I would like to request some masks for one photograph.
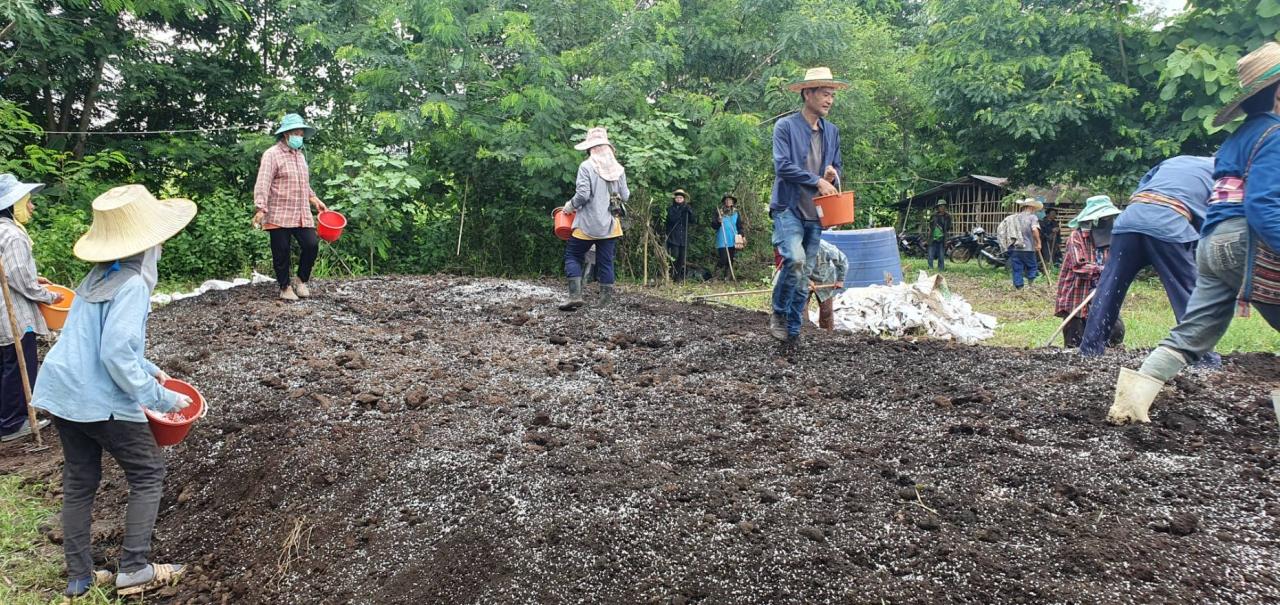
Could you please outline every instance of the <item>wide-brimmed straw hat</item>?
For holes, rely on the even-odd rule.
[[[593,127],[588,130],[585,140],[577,144],[574,148],[580,151],[584,151],[600,145],[607,145],[613,147],[608,138],[606,127]]]
[[[1113,203],[1109,196],[1103,195],[1091,197],[1087,199],[1085,208],[1074,218],[1068,223],[1068,227],[1075,228],[1082,222],[1089,221],[1096,221],[1111,216],[1119,215],[1121,212]]]
[[[304,137],[312,137],[316,131],[315,127],[309,126],[300,115],[295,113],[285,114],[279,126],[273,134],[278,135],[294,130],[301,129],[304,131]]]
[[[1038,200],[1034,198],[1025,198],[1017,201],[1017,206],[1029,206],[1034,208],[1038,210],[1043,208],[1044,204]]]
[[[1235,66],[1242,92],[1231,101],[1218,113],[1213,122],[1214,127],[1224,126],[1240,114],[1240,105],[1249,98],[1275,83],[1280,82],[1280,45],[1275,42],[1268,42],[1259,48],[1241,58]]]
[[[181,231],[197,213],[196,203],[186,199],[172,199],[158,200],[143,185],[127,185],[114,188],[102,194],[92,202],[94,217],[90,229],[75,244],[73,252],[78,258],[90,262],[107,262],[132,256],[162,243]]]
[[[721,204],[728,200],[733,200],[736,206],[737,202],[738,204],[738,199],[734,196],[730,194],[725,194],[721,200]]]
[[[673,199],[676,196],[683,196],[687,201],[689,198],[689,196],[685,190],[678,188],[673,191],[672,195]]]
[[[787,88],[792,92],[799,92],[804,89],[811,88],[832,88],[838,90],[849,88],[849,83],[835,79],[829,67],[818,67],[807,69],[803,79],[789,84]]]
[[[11,173],[0,174],[0,210],[4,210],[13,206],[25,196],[36,193],[44,188],[44,184],[25,183],[21,182]]]

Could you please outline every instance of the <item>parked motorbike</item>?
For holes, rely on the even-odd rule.
[[[970,233],[953,238],[954,244],[948,254],[950,260],[963,263],[978,257],[983,249],[992,248],[993,252],[999,250],[999,245],[995,238],[986,234],[985,230],[980,227],[974,227]]]
[[[926,257],[928,248],[924,236],[913,233],[899,235],[898,242],[900,253],[908,257]]]

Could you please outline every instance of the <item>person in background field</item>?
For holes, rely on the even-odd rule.
[[[837,91],[848,87],[847,83],[835,80],[828,67],[808,69],[803,79],[788,86],[788,90],[800,94],[801,110],[777,121],[773,129],[773,156],[775,178],[771,195],[770,213],[773,223],[772,242],[784,261],[773,291],[769,332],[774,338],[794,345],[798,343],[809,292],[808,276],[812,271],[817,257],[822,229],[813,197],[838,193],[833,182],[839,179],[842,163],[838,128],[825,119],[834,103]]]
[[[810,287],[819,303],[819,328],[830,331],[834,330],[834,299],[843,291],[845,278],[848,271],[848,258],[839,248],[827,241],[821,239],[813,270],[809,276]],[[821,285],[834,285],[834,288],[817,289]]]
[[[61,302],[63,297],[44,288],[49,282],[39,277],[32,253],[32,242],[23,225],[31,219],[34,207],[31,197],[42,189],[44,185],[23,183],[11,174],[2,174],[0,178],[0,254],[9,286],[9,295],[20,334],[23,355],[30,385],[37,379],[37,354],[36,335],[47,336],[49,331],[36,303],[52,304]],[[0,441],[7,442],[22,438],[34,433],[28,418],[28,403],[23,385],[17,349],[8,316],[0,317],[0,423]],[[35,430],[48,426],[49,420],[40,420]]]
[[[1003,220],[997,229],[997,236],[1002,247],[1009,251],[1009,261],[1012,272],[1012,281],[1015,289],[1020,289],[1025,285],[1033,284],[1038,274],[1037,254],[1041,247],[1039,222],[1036,213],[1044,204],[1032,198],[1026,198],[1017,202],[1022,211],[1010,215]]]
[[[1199,229],[1205,219],[1209,196],[1212,190],[1213,157],[1178,156],[1166,160],[1150,170],[1140,181],[1128,205],[1116,220],[1112,233],[1112,261],[1103,270],[1080,347],[1080,355],[1095,356],[1103,354],[1105,339],[1118,319],[1130,285],[1143,268],[1153,266],[1160,279],[1177,321],[1181,321],[1196,281],[1196,245],[1199,240]]]
[[[1064,259],[1061,243],[1060,229],[1057,208],[1049,207],[1043,210],[1044,215],[1039,222],[1041,238],[1043,242],[1042,251],[1045,262],[1055,265],[1061,265]]]
[[[1273,329],[1280,330],[1280,223],[1280,107],[1280,44],[1269,42],[1239,60],[1236,69],[1243,91],[1218,114],[1213,125],[1221,127],[1232,121],[1242,111],[1247,117],[1220,147],[1215,157],[1214,184],[1196,252],[1197,279],[1182,319],[1146,358],[1138,371],[1122,368],[1116,382],[1113,404],[1108,413],[1110,423],[1150,422],[1149,408],[1163,386],[1189,363],[1195,363],[1211,352],[1228,329],[1237,307],[1246,312],[1250,303]],[[1274,401],[1280,402],[1280,390],[1271,392]]]
[[[292,301],[312,296],[308,284],[318,251],[318,240],[309,203],[319,213],[328,209],[312,190],[307,162],[302,152],[305,138],[313,136],[315,130],[296,114],[287,114],[275,132],[277,140],[262,156],[254,190],[255,214],[252,221],[255,227],[269,231],[274,272],[280,289],[279,298]],[[296,278],[290,279],[291,240],[296,240],[301,247]]]
[[[1055,316],[1065,318],[1084,302],[1097,285],[1099,277],[1108,261],[1113,218],[1121,212],[1106,195],[1088,198],[1085,209],[1068,224],[1073,230],[1068,238],[1062,270],[1058,277]],[[1089,309],[1086,305],[1064,326],[1063,333],[1066,348],[1079,347]],[[1111,345],[1118,346],[1123,340],[1123,323],[1119,323],[1111,336]]]
[[[588,250],[594,247],[596,276],[600,287],[599,305],[606,306],[612,302],[615,278],[614,259],[617,243],[622,236],[621,207],[629,198],[624,167],[617,160],[605,128],[593,127],[588,132],[584,141],[575,146],[576,151],[588,151],[588,157],[579,166],[575,182],[575,194],[563,207],[564,212],[573,214],[573,233],[566,243],[565,254],[565,270],[568,280],[569,298],[558,307],[565,311],[573,311],[585,305],[582,293],[583,266]]]
[[[696,218],[688,202],[688,194],[682,189],[678,189],[673,192],[673,203],[668,209],[666,220],[666,246],[669,254],[673,259],[672,272],[672,279],[678,283],[686,278],[687,268],[688,231],[690,224],[696,224]]]
[[[162,243],[183,229],[197,213],[195,203],[184,199],[158,200],[140,184],[113,188],[93,201],[94,220],[88,232],[77,241],[72,252],[94,266],[81,284],[59,339],[48,353],[34,389],[32,405],[53,415],[63,449],[63,544],[68,574],[67,597],[83,596],[93,585],[110,582],[110,572],[92,569],[91,523],[94,498],[101,479],[103,450],[110,454],[125,474],[129,490],[116,587],[118,597],[131,596],[178,581],[186,566],[149,563],[153,530],[163,490],[165,459],[148,425],[144,408],[164,413],[179,411],[192,403],[188,397],[161,386],[170,377],[144,357],[146,327]]]
[[[928,268],[932,270],[935,259],[936,259],[939,272],[945,270],[945,246],[947,238],[952,228],[952,218],[946,207],[946,201],[939,200],[930,221],[929,247],[927,257]]]
[[[717,252],[717,271],[721,273],[721,279],[728,279],[736,276],[732,268],[740,241],[745,242],[744,227],[741,214],[736,206],[737,199],[730,195],[725,195],[722,199],[721,204],[717,211],[717,215],[712,225],[716,232],[715,240]]]

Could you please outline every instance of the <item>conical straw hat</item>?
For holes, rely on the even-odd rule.
[[[1280,80],[1280,44],[1274,42],[1267,43],[1243,57],[1237,62],[1236,69],[1243,92],[1237,96],[1218,113],[1213,123],[1214,126],[1223,126],[1237,117],[1240,112],[1240,105],[1250,97]]]
[[[110,189],[92,202],[94,217],[90,230],[76,242],[73,251],[78,258],[90,262],[107,262],[132,256],[164,242],[179,232],[190,222],[197,212],[196,203],[186,199],[157,200],[143,185],[128,185]]]

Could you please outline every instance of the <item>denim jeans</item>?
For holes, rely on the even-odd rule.
[[[819,221],[805,221],[789,210],[772,212],[773,225],[772,242],[783,260],[778,279],[774,287],[772,298],[773,313],[785,317],[788,334],[792,336],[799,335],[809,294],[809,274],[813,271],[820,245],[821,227]]]
[[[1012,280],[1015,288],[1022,288],[1024,284],[1024,273],[1027,284],[1034,281],[1038,275],[1038,266],[1035,250],[1027,251],[1011,250],[1009,253],[1009,260],[1012,271]]]
[[[945,269],[945,240],[930,241],[927,257],[927,265],[931,270],[936,257],[939,272]]]
[[[570,278],[581,278],[584,272],[583,267],[587,252],[594,246],[596,253],[595,277],[600,285],[612,285],[615,281],[614,260],[618,238],[594,240],[586,240],[570,237],[566,244],[564,258],[566,276]]]
[[[1244,218],[1232,218],[1217,225],[1209,236],[1201,239],[1196,252],[1197,274],[1196,284],[1181,321],[1159,345],[1178,350],[1192,364],[1213,350],[1231,323],[1236,307],[1236,302],[1243,280],[1247,255],[1248,226]],[[1280,330],[1280,307],[1273,305],[1253,305],[1273,328]]]

